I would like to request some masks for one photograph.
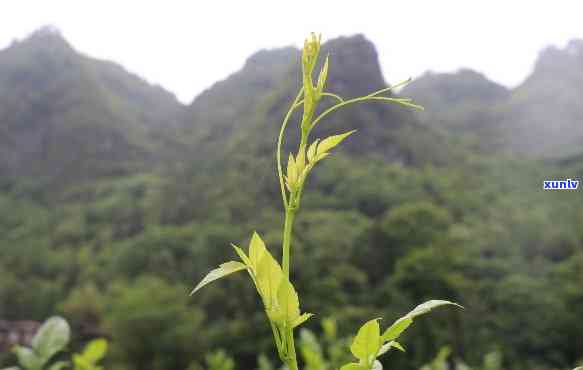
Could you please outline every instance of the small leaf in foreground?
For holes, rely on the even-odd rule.
[[[89,361],[94,364],[101,360],[105,355],[107,351],[108,344],[105,339],[95,339],[88,343],[82,353],[82,356]]]
[[[47,320],[40,328],[36,335],[33,338],[31,343],[32,347],[41,360],[46,363],[51,357],[65,348],[70,339],[70,328],[66,320],[60,317],[52,317]]]
[[[36,354],[32,349],[26,347],[20,346],[16,346],[13,351],[16,355],[20,365],[27,369],[39,369],[43,367],[43,362]]]

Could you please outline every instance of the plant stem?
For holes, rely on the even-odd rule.
[[[290,254],[292,234],[294,220],[297,209],[294,203],[295,203],[294,194],[291,193],[288,206],[286,207],[285,216],[284,228],[283,233],[282,264],[284,275],[289,280],[290,272]]]
[[[275,343],[276,343],[277,351],[280,358],[283,358],[282,344],[283,344],[279,334],[274,323],[270,320],[269,320],[273,335]]]
[[[296,355],[294,339],[293,333],[293,329],[289,328],[287,331],[289,347],[288,349],[289,351],[289,358],[287,362],[287,363],[289,370],[298,370],[297,356]]]
[[[299,107],[298,103],[302,96],[303,92],[303,88],[301,88],[298,93],[286,115],[283,122],[279,133],[276,150],[276,158],[278,174],[280,185],[283,204],[286,209],[288,208],[288,202],[285,189],[284,183],[282,166],[281,159],[281,153],[284,133],[290,118],[294,110]]]

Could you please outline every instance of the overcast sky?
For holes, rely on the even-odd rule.
[[[568,0],[542,1],[495,0],[483,1],[302,1],[223,1],[219,0],[201,1],[113,1],[5,0],[0,7],[0,47],[4,48],[14,39],[20,39],[42,25],[51,24],[59,28],[76,49],[91,56],[116,61],[151,82],[159,84],[176,94],[181,101],[189,102],[204,89],[240,68],[247,57],[258,49],[300,44],[309,31],[322,32],[324,39],[361,32],[376,44],[386,81],[393,82],[427,71],[454,71],[461,67],[469,67],[482,72],[495,81],[510,86],[520,83],[530,71],[539,50],[550,43],[562,47],[571,38],[583,38],[583,1]]]

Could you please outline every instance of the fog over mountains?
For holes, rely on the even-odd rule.
[[[491,149],[506,150],[522,155],[547,158],[567,156],[580,153],[583,147],[583,110],[580,106],[583,96],[583,40],[573,40],[563,49],[549,47],[541,52],[532,73],[522,84],[511,90],[487,80],[485,76],[471,70],[462,70],[453,74],[427,74],[417,79],[409,86],[404,89],[403,93],[414,97],[428,109],[418,117],[425,123],[445,128],[453,134],[463,132],[473,134],[480,145]]]

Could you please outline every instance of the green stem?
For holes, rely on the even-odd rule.
[[[289,355],[287,363],[289,370],[298,370],[297,355],[296,355],[294,339],[293,333],[293,329],[289,328],[287,331],[287,334],[289,346],[288,351],[289,349]]]
[[[290,118],[294,110],[299,107],[298,103],[303,93],[303,87],[298,93],[285,117],[280,130],[277,143],[276,157],[278,174],[280,185],[283,203],[285,208],[289,207],[284,183],[282,166],[281,157],[281,152],[283,140],[284,133]]]
[[[290,254],[292,234],[294,220],[297,209],[295,205],[295,201],[294,194],[290,194],[289,202],[285,212],[285,220],[284,224],[283,237],[282,264],[284,275],[289,280],[290,272]]]
[[[270,320],[269,320],[274,338],[274,340],[276,343],[277,351],[280,358],[283,358],[283,354],[282,347],[283,344],[279,334],[274,323]]]
[[[311,126],[314,127],[326,116],[331,113],[340,108],[351,104],[368,101],[375,102],[382,102],[386,103],[388,102],[400,104],[409,107],[418,109],[423,111],[423,107],[409,102],[405,99],[397,98],[392,98],[375,96],[378,92],[366,96],[350,99],[337,104],[329,108],[322,113],[313,121]]]

